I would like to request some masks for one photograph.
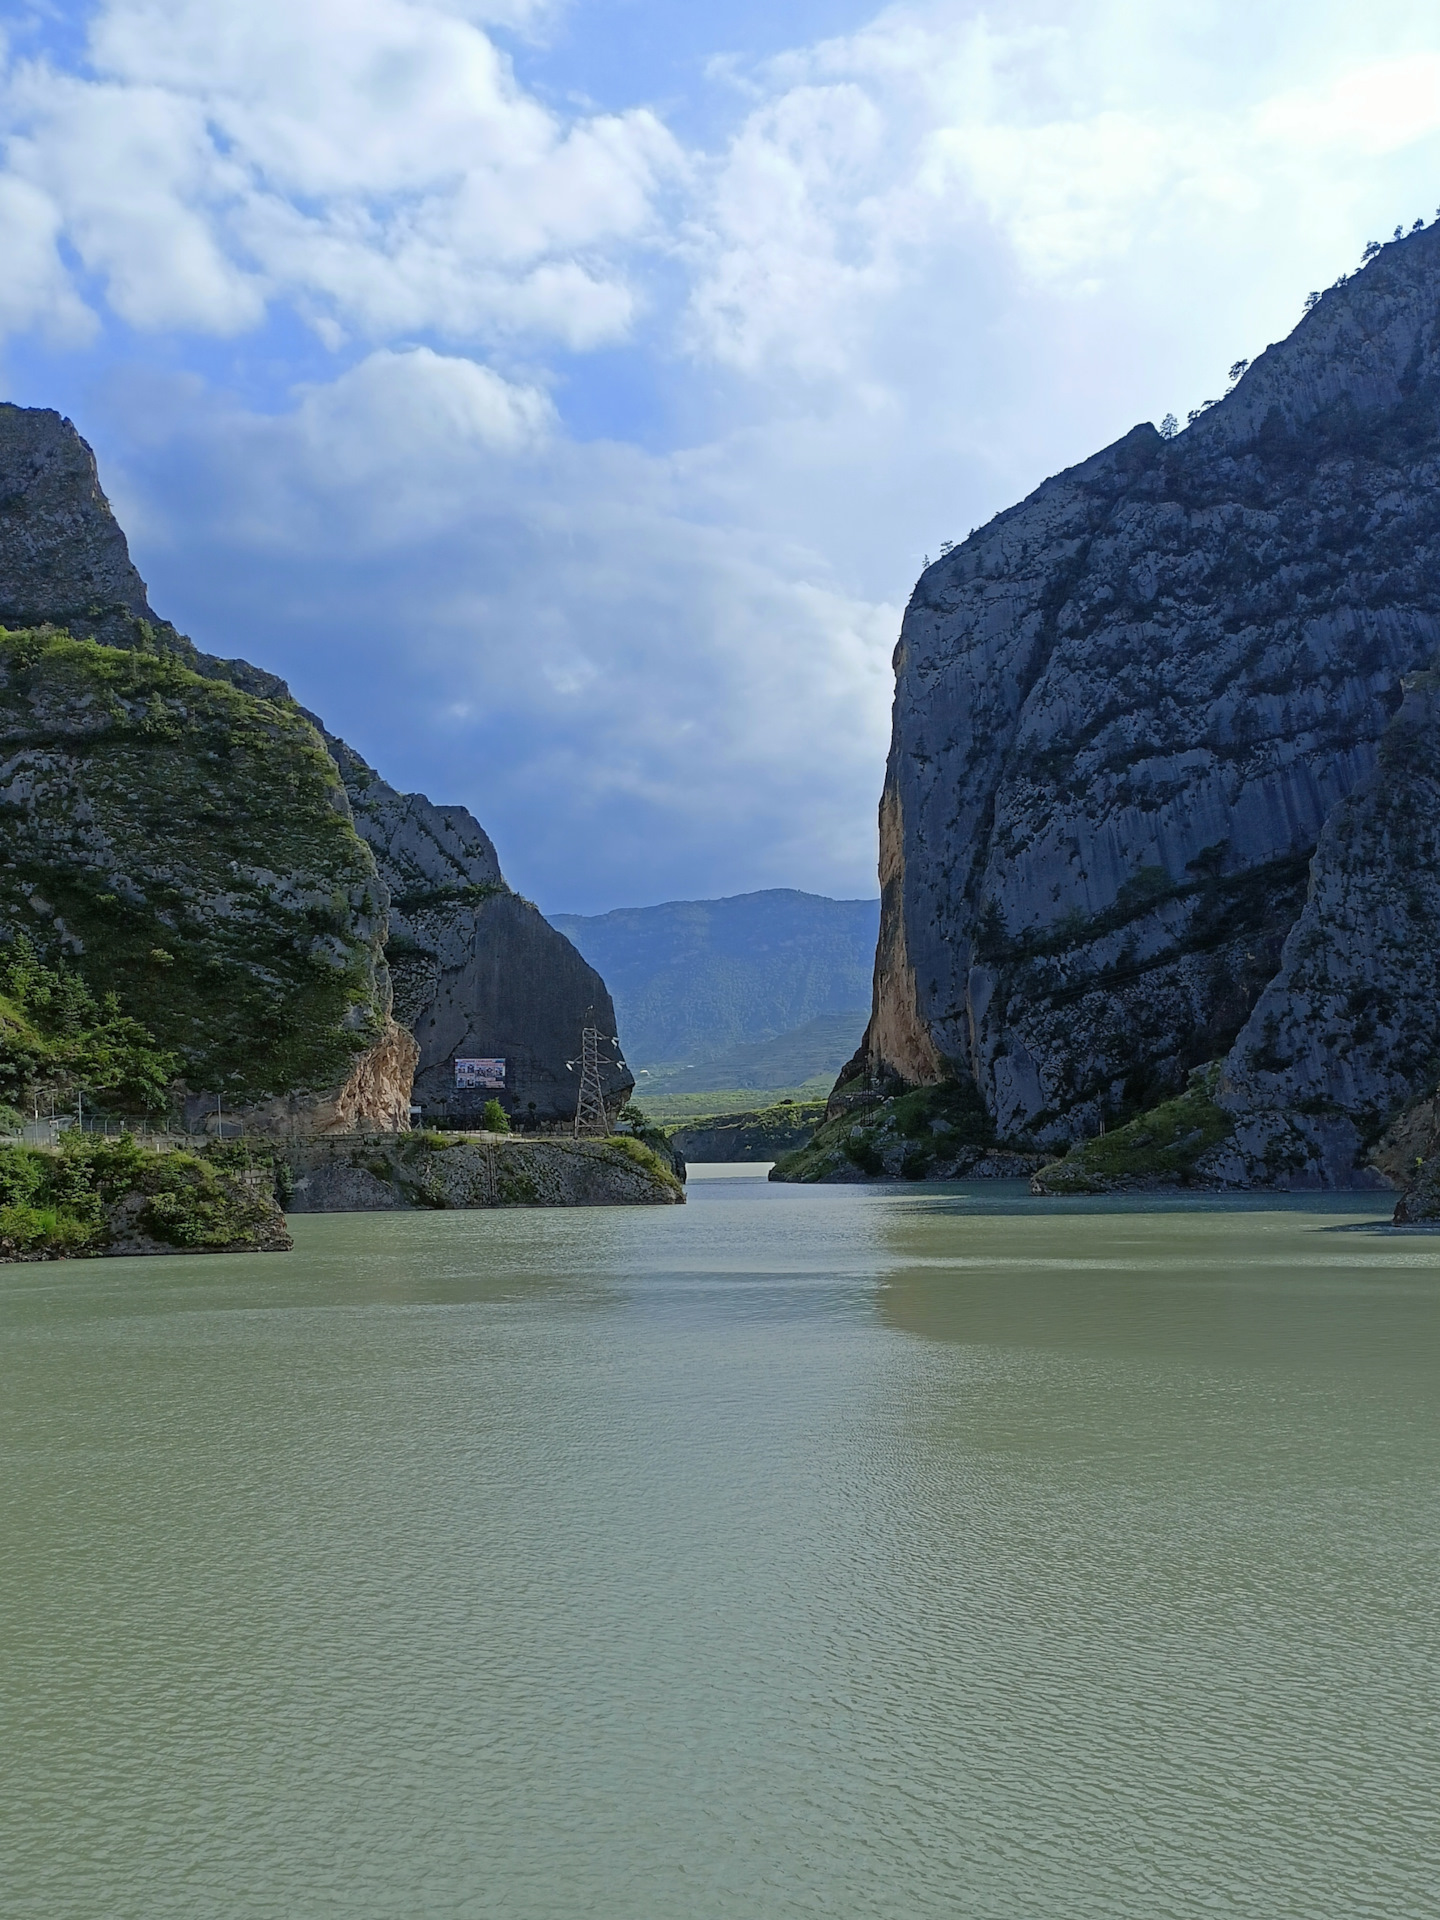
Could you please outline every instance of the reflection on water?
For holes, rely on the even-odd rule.
[[[7,1268],[0,1276],[0,1748],[0,1912],[65,1920],[162,1916],[896,1916],[1432,1916],[1440,1870],[1436,1840],[1440,1241],[1368,1230],[1380,1202],[1174,1205],[1033,1202],[1019,1190],[803,1190],[734,1178],[694,1182],[687,1209],[298,1219],[295,1256]]]

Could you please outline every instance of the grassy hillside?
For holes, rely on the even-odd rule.
[[[824,1105],[833,1086],[833,1076],[826,1075],[806,1084],[776,1089],[741,1088],[669,1095],[662,1091],[651,1092],[652,1084],[661,1089],[664,1083],[644,1082],[640,1098],[644,1112],[666,1128],[680,1122],[691,1122],[717,1116],[751,1113],[761,1104],[768,1108],[788,1102],[797,1105]]]
[[[858,1046],[868,1019],[868,1009],[861,1008],[818,1017],[795,1029],[766,1040],[743,1043],[725,1050],[703,1064],[660,1075],[653,1080],[654,1091],[669,1096],[732,1089],[777,1091],[820,1081],[828,1088]]]
[[[165,653],[111,648],[45,629],[17,633],[0,630],[0,942],[26,935],[47,965],[66,965],[99,1001],[113,993],[117,1013],[143,1024],[158,1050],[175,1055],[187,1083],[241,1099],[338,1083],[378,1026],[381,898],[372,857],[351,824],[336,771],[313,728],[289,701],[258,698],[224,682],[203,678]]]
[[[614,998],[621,1041],[632,1067],[693,1066],[740,1045],[774,1039],[817,1018],[869,1005],[878,918],[878,900],[836,900],[788,889],[774,889],[718,900],[678,902],[593,916],[551,914],[550,920],[602,974]],[[768,1079],[729,1083],[770,1087],[786,1083]]]

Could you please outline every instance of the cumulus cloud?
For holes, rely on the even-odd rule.
[[[304,392],[286,414],[263,418],[183,388],[148,392],[149,442],[132,450],[119,493],[169,500],[169,514],[146,516],[141,554],[156,605],[215,647],[282,664],[301,695],[397,781],[473,804],[499,839],[513,880],[554,903],[793,881],[862,884],[873,859],[873,774],[882,757],[896,606],[847,593],[823,557],[724,513],[723,477],[696,471],[693,461],[603,442],[580,446],[557,432],[547,399],[461,359],[426,352],[373,354],[336,385]]]
[[[255,327],[270,304],[287,300],[331,328],[373,339],[426,332],[457,340],[524,330],[580,349],[624,334],[635,308],[621,250],[651,228],[657,192],[678,163],[678,149],[657,118],[645,110],[562,119],[525,92],[480,20],[493,13],[404,0],[247,0],[243,7],[202,0],[105,0],[92,23],[87,72],[65,72],[45,58],[12,62],[4,94],[10,173],[47,199],[85,270],[102,281],[110,308],[133,326],[231,333]]]
[[[85,370],[70,409],[95,441],[158,606],[208,645],[274,665],[392,778],[471,805],[495,833],[512,879],[550,905],[582,908],[774,883],[869,891],[899,609],[925,554],[1133,425],[1213,394],[1226,366],[1289,329],[1306,291],[1356,263],[1363,242],[1431,208],[1440,149],[1440,29],[1431,0],[1314,0],[1160,8],[1129,0],[1025,0],[988,12],[970,0],[918,0],[768,62],[726,61],[704,81],[709,143],[683,146],[648,100],[675,86],[657,6],[655,65],[599,107],[545,85],[545,34],[608,32],[606,12],[534,0],[97,0],[83,59],[13,45],[2,74],[0,326]],[[531,36],[518,78],[504,34]]]
[[[97,330],[96,318],[75,291],[58,249],[62,217],[53,200],[22,179],[0,174],[0,257],[5,263],[0,275],[0,333],[37,329],[63,345],[85,343]]]
[[[1088,294],[1147,249],[1180,234],[1193,255],[1222,226],[1232,249],[1247,246],[1246,223],[1283,214],[1290,234],[1323,217],[1342,224],[1355,196],[1353,161],[1434,142],[1440,119],[1440,31],[1413,8],[1398,6],[1392,26],[1430,40],[1402,59],[1367,59],[1369,41],[1332,16],[1318,33],[1315,9],[1277,8],[1275,24],[1310,28],[1267,56],[1241,7],[1216,8],[1208,55],[1232,68],[1228,87],[1207,86],[1206,61],[1184,9],[1139,19],[1129,0],[1096,0],[1055,23],[1046,7],[1014,7],[997,21],[967,5],[890,8],[862,30],[774,60],[748,78],[752,107],[706,177],[690,312],[692,342],[719,360],[753,372],[769,361],[802,373],[854,371],[894,300],[932,298],[960,257],[998,239],[1030,282]],[[1293,70],[1305,58],[1330,68],[1297,87]]]

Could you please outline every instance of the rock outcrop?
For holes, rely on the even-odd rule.
[[[1427,794],[1431,691],[1420,680],[1398,719],[1403,680],[1429,669],[1440,641],[1440,226],[1384,248],[1364,271],[1325,293],[1288,339],[1259,356],[1227,397],[1170,440],[1144,424],[971,536],[921,576],[897,645],[894,733],[881,812],[882,920],[870,1030],[841,1086],[974,1082],[1001,1138],[1064,1148],[1181,1093],[1193,1068],[1224,1059],[1216,1100],[1235,1122],[1223,1176],[1246,1182],[1346,1184],[1367,1177],[1357,1163],[1399,1106],[1433,1090],[1440,1039],[1432,985],[1434,847],[1420,821],[1402,848],[1399,819]]]
[[[823,1102],[798,1103],[793,1100],[753,1111],[728,1113],[684,1122],[667,1128],[669,1143],[689,1163],[771,1163],[806,1146],[825,1117]]]
[[[428,1120],[453,1125],[476,1121],[491,1097],[524,1124],[551,1124],[574,1116],[583,1030],[592,1023],[602,1035],[601,1072],[607,1107],[618,1113],[635,1083],[617,1043],[614,1007],[604,981],[569,941],[505,884],[492,841],[466,809],[436,806],[423,795],[398,793],[342,741],[326,736],[345,783],[357,828],[371,848],[389,894],[388,958],[394,983],[396,1015],[415,1035],[419,1048],[414,1097]],[[457,1084],[456,1059],[503,1059],[504,1087],[467,1088]]]
[[[156,615],[101,488],[92,450],[58,413],[0,405],[0,623],[32,632],[9,644],[0,704],[0,802],[12,841],[0,866],[0,940],[25,930],[42,951],[63,953],[183,1056],[190,1124],[242,1111],[249,1127],[287,1137],[407,1124],[413,1093],[436,1118],[472,1122],[493,1096],[523,1122],[552,1123],[574,1115],[583,1027],[615,1035],[614,1011],[603,982],[562,935],[505,885],[492,842],[465,809],[397,792],[292,699],[282,679],[246,662],[209,656]],[[459,1087],[455,1058],[504,1059],[503,1088]],[[613,1041],[602,1064],[607,1104],[618,1111],[634,1082]],[[387,941],[399,990],[393,1011]]]
[[[385,1047],[391,992],[384,957],[385,895],[368,848],[354,831],[340,777],[314,730],[290,703],[265,700],[195,673],[172,654],[102,644],[44,630],[0,634],[0,940],[25,934],[39,952],[67,959],[98,993],[111,993],[178,1059],[193,1101],[256,1111],[283,1096],[322,1096],[354,1085],[353,1110],[371,1124],[383,1124],[382,1108],[366,1106],[366,1062]]]
[[[126,538],[101,487],[94,453],[69,421],[52,409],[28,409],[0,401],[0,626],[18,629],[49,625],[117,647],[146,647],[168,652],[205,677],[223,679],[258,697],[289,699],[284,680],[242,660],[227,660],[203,653],[150,607],[146,586],[132,562]]]
[[[523,1206],[684,1204],[683,1182],[655,1152],[633,1139],[524,1139],[515,1136],[487,1141],[451,1140],[424,1131],[360,1144],[318,1140],[290,1159],[293,1183],[286,1203],[290,1212],[441,1210]]]

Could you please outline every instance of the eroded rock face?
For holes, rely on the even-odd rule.
[[[1426,672],[1408,681],[1401,707],[1381,740],[1377,768],[1326,820],[1313,861],[1307,903],[1286,941],[1278,974],[1266,987],[1225,1063],[1215,1097],[1237,1119],[1233,1136],[1209,1158],[1209,1171],[1228,1184],[1304,1187],[1384,1186],[1389,1182],[1364,1160],[1389,1123],[1436,1088],[1440,1034],[1440,676]]]
[[[419,1048],[414,1098],[429,1118],[446,1125],[474,1122],[492,1097],[523,1122],[552,1123],[574,1117],[583,1029],[591,1023],[607,1038],[617,1032],[613,1004],[601,976],[537,910],[506,887],[492,842],[466,809],[395,791],[345,744],[331,737],[327,743],[343,775],[357,828],[370,846],[390,895],[388,957],[394,984],[396,1016],[414,1032]],[[618,1112],[635,1083],[613,1038],[602,1049],[602,1081],[608,1107]],[[504,1089],[457,1087],[456,1058],[505,1060]]]
[[[1285,944],[1305,909],[1310,862],[1327,818],[1336,818],[1332,879],[1316,882],[1339,913],[1338,874],[1369,848],[1378,815],[1336,813],[1370,779],[1405,676],[1428,666],[1440,641],[1440,227],[1391,246],[1258,359],[1227,399],[1169,442],[1147,425],[1046,485],[931,566],[916,586],[897,647],[894,733],[881,812],[883,901],[874,1008],[862,1064],[872,1079],[924,1083],[973,1074],[1001,1136],[1063,1146],[1179,1090],[1190,1067],[1219,1058],[1273,1015],[1287,1034],[1313,1017],[1325,1028],[1306,1059],[1350,1036],[1348,1100],[1375,1112],[1416,1086],[1415,1045],[1382,1017],[1373,1043],[1357,1039],[1367,1015],[1296,998],[1301,956]],[[1236,1065],[1233,1098],[1266,1101],[1316,1079],[1313,1100],[1338,1099],[1337,1071],[1313,1065],[1270,1087]],[[1354,1154],[1317,1136],[1307,1154],[1331,1171]],[[1366,958],[1355,952],[1353,992],[1367,993]]]
[[[343,1085],[318,1091],[295,1091],[245,1110],[246,1131],[283,1141],[371,1131],[398,1132],[409,1127],[414,1078],[420,1049],[409,1030],[388,1016],[379,1035],[357,1060]],[[191,1102],[190,1123],[213,1124],[214,1100],[202,1094]]]

